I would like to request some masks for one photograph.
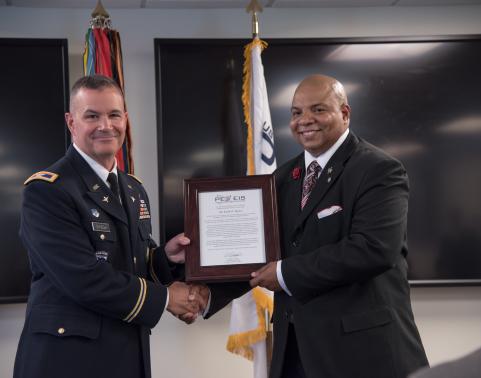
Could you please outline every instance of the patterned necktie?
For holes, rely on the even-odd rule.
[[[116,174],[112,172],[111,172],[108,174],[107,181],[110,185],[110,189],[113,192],[122,204],[121,199],[119,186],[118,179]]]
[[[321,168],[317,161],[312,161],[307,169],[306,175],[304,179],[302,191],[301,209],[303,209],[317,181]]]

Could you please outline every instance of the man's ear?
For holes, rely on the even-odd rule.
[[[347,104],[342,104],[341,107],[341,111],[343,116],[343,120],[346,122],[349,122],[350,118],[351,109],[349,105]]]
[[[73,118],[71,113],[65,113],[65,121],[69,130],[72,135],[73,133]]]

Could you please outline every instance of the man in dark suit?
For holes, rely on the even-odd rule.
[[[190,241],[180,234],[168,242],[164,248],[157,248],[151,237],[150,207],[147,195],[139,179],[117,170],[115,155],[124,142],[127,116],[122,92],[114,81],[102,76],[88,76],[77,81],[72,90],[70,108],[66,118],[73,142],[65,156],[46,170],[35,174],[26,181],[22,210],[20,235],[29,255],[33,278],[27,308],[24,328],[20,340],[15,363],[14,378],[39,377],[117,377],[133,378],[150,377],[150,362],[149,339],[150,329],[155,326],[165,309],[189,322],[194,320],[199,308],[196,298],[189,297],[189,287],[181,282],[172,283],[178,272],[176,264],[184,261],[184,246]]]
[[[252,275],[251,286],[258,285],[274,291],[274,346],[270,378],[404,378],[411,372],[428,363],[412,314],[407,276],[407,262],[406,226],[408,203],[408,178],[401,163],[349,132],[350,109],[343,86],[333,78],[316,75],[307,78],[299,84],[293,99],[290,127],[295,140],[303,146],[305,151],[279,168],[275,173],[279,208],[282,260],[268,264]],[[226,304],[226,288],[211,285],[211,313]]]

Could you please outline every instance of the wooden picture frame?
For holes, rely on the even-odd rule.
[[[191,179],[184,180],[184,215],[185,235],[192,241],[186,249],[186,282],[215,282],[246,281],[250,279],[250,274],[269,262],[280,259],[280,249],[275,180],[273,175],[256,175],[252,176]]]

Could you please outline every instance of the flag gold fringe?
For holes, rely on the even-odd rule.
[[[236,334],[230,335],[228,339],[226,349],[230,352],[241,356],[251,361],[254,359],[254,353],[251,346],[256,343],[265,339],[267,334],[266,323],[265,310],[268,309],[269,319],[272,315],[273,311],[273,298],[263,290],[257,287],[251,290],[256,306],[258,321],[258,326],[256,329]]]
[[[251,175],[255,174],[254,147],[253,146],[253,135],[251,113],[251,90],[252,68],[252,49],[257,46],[261,47],[261,52],[269,45],[264,41],[256,37],[250,43],[245,46],[244,51],[243,80],[242,91],[243,89],[242,99],[245,121],[247,125],[247,166],[248,170],[247,174]]]
[[[87,74],[88,57],[89,53],[89,31],[87,31],[85,38],[85,45],[83,55],[83,62],[84,76],[88,75]]]

